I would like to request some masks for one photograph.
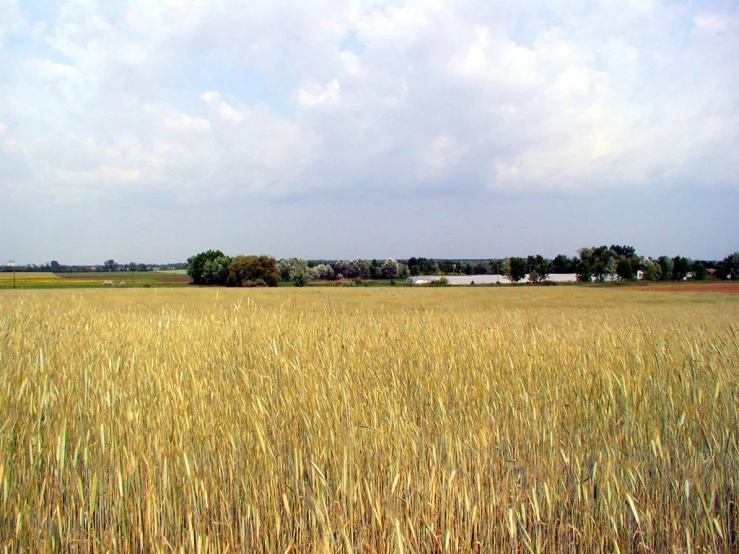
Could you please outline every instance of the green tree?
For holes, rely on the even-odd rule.
[[[658,281],[661,275],[661,271],[659,263],[655,261],[648,258],[646,258],[642,261],[643,271],[642,278],[647,281]]]
[[[280,277],[282,281],[290,281],[297,287],[305,286],[310,279],[311,274],[309,266],[306,260],[297,258],[288,258],[286,259],[281,259],[278,263]]]
[[[583,247],[578,250],[579,257],[580,261],[586,262],[592,267],[595,262],[595,257],[593,252],[593,248],[589,247]]]
[[[227,281],[227,285],[240,287],[247,286],[257,286],[263,283],[267,286],[276,287],[279,283],[279,275],[277,263],[275,259],[271,257],[263,255],[259,256],[245,256],[243,255],[234,257],[229,267],[229,275]]]
[[[381,265],[379,261],[373,258],[370,265],[370,279],[381,279],[382,277]]]
[[[411,257],[407,263],[411,276],[428,275],[436,275],[439,271],[439,265],[435,260],[422,257]]]
[[[394,258],[389,258],[381,265],[381,274],[383,278],[390,279],[395,279],[400,277],[400,268],[398,263]]]
[[[559,254],[552,260],[551,267],[551,273],[558,274],[562,274],[575,272],[575,267],[577,263],[577,259],[574,260],[574,265],[572,260],[568,256],[563,254]]]
[[[446,274],[453,275],[456,271],[456,263],[452,260],[443,260],[438,263],[440,272]]]
[[[309,282],[310,278],[310,270],[307,265],[298,265],[293,268],[290,274],[290,281],[294,286],[299,287],[303,287]]]
[[[407,262],[411,275],[412,276],[417,276],[421,275],[421,261],[423,258],[410,257]]]
[[[283,259],[278,260],[278,272],[280,276],[280,281],[289,281],[289,277],[291,265],[293,258]]]
[[[589,263],[585,260],[581,260],[576,266],[576,277],[579,282],[590,282],[593,276],[592,269]]]
[[[605,263],[599,260],[593,265],[592,271],[594,279],[598,282],[604,282],[608,273],[608,269]]]
[[[608,275],[611,282],[615,281],[615,278],[617,274],[617,257],[609,257],[606,266],[606,270]]]
[[[204,264],[201,275],[202,282],[206,285],[225,285],[229,274],[229,267],[232,260],[227,256],[220,256],[212,260],[209,260]]]
[[[488,273],[488,268],[486,262],[478,262],[473,265],[472,272],[473,275],[484,275]]]
[[[371,262],[364,260],[354,260],[352,261],[338,261],[333,264],[333,268],[337,278],[348,278],[352,279],[356,278],[365,279],[369,279],[371,274]]]
[[[375,271],[372,264],[369,260],[355,260],[353,263],[357,269],[358,273],[357,275],[359,278],[364,280],[372,278],[372,276]]]
[[[616,272],[619,278],[624,281],[630,281],[634,279],[634,273],[632,265],[630,258],[622,256],[617,263]]]
[[[334,270],[330,265],[326,264],[318,264],[311,268],[310,269],[311,280],[323,280],[328,281],[333,280],[336,278]]]
[[[519,257],[511,257],[506,259],[504,273],[512,283],[516,283],[524,278],[526,274],[526,264],[525,260]]]
[[[704,263],[700,262],[694,262],[692,269],[694,279],[699,281],[706,280],[708,275],[708,271]]]
[[[533,256],[528,256],[526,263],[529,274],[529,281],[533,283],[538,283],[547,280],[549,276],[550,264],[549,260],[540,255]]]
[[[199,253],[187,259],[187,273],[192,279],[194,285],[203,285],[207,284],[203,278],[203,270],[206,263],[214,260],[225,255],[219,250],[209,250]]]
[[[722,262],[722,266],[723,272],[726,276],[726,278],[734,280],[739,280],[739,251],[733,253],[728,255]]]
[[[119,267],[119,264],[114,261],[116,260],[111,259],[110,260],[106,260],[103,265],[105,271],[118,271]]]
[[[667,256],[661,256],[658,260],[660,271],[660,280],[665,281],[671,280],[672,273],[673,263],[672,259]]]
[[[495,275],[499,275],[503,273],[504,259],[494,259],[489,262],[491,274]]]
[[[597,281],[601,282],[605,281],[607,276],[614,280],[616,273],[618,257],[617,250],[625,255],[629,255],[634,251],[633,247],[623,246],[615,246],[609,247],[605,245],[596,247],[587,247],[579,249],[580,260],[588,263],[592,269],[593,275]]]
[[[399,278],[403,279],[407,279],[410,275],[410,272],[408,267],[406,263],[399,262],[398,264]]]
[[[623,245],[611,245],[610,249],[619,257],[631,258],[635,256],[636,251],[633,246]]]
[[[690,260],[684,257],[677,255],[672,260],[672,279],[678,281],[684,280],[689,272],[690,266]]]
[[[615,260],[618,258],[618,254],[614,250],[609,247],[603,245],[593,249],[594,254],[597,260],[602,261],[608,268],[612,260]],[[615,274],[615,261],[612,263],[613,271],[614,276]]]

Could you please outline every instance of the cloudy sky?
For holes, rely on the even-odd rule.
[[[0,0],[0,262],[43,263],[53,259],[65,263],[180,261],[203,249],[218,248],[229,254],[254,253],[311,258],[498,257],[513,255],[574,253],[583,245],[632,243],[640,254],[718,259],[739,248],[739,4],[734,0],[310,0],[74,0]]]

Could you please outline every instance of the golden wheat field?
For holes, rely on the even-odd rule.
[[[669,552],[737,552],[739,548],[739,296],[705,293],[654,293],[583,287],[389,288],[253,289],[45,290],[0,292],[0,546],[4,552]]]

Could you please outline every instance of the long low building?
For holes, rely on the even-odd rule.
[[[450,285],[470,285],[474,283],[478,285],[501,284],[510,284],[511,282],[505,275],[495,274],[493,275],[433,275],[409,277],[406,282],[412,285],[418,285],[429,284],[435,281],[439,281],[444,276]],[[577,282],[576,274],[550,274],[546,280],[556,282]],[[518,283],[528,282],[528,274],[526,277]]]

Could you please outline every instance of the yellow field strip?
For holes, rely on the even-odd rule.
[[[17,281],[22,280],[26,281],[37,280],[59,280],[60,278],[52,272],[16,272],[15,277]],[[2,272],[0,275],[0,281],[13,280],[13,272]]]

